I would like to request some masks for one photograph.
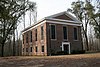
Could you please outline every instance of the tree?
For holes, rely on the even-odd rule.
[[[90,17],[91,21],[91,23],[89,24],[93,25],[95,33],[96,38],[99,39],[100,39],[100,1],[98,0],[97,0],[95,5],[95,9],[98,11],[94,11],[96,12]]]
[[[71,6],[72,4],[72,9],[68,9],[67,11],[69,11],[75,15],[78,19],[79,20],[82,22],[82,31],[84,38],[85,36],[85,40],[87,47],[87,51],[88,49],[88,44],[87,31],[87,26],[88,22],[86,22],[86,14],[85,14],[83,9],[84,7],[84,2],[82,1],[78,1],[76,2],[72,2]],[[85,20],[85,25],[83,25],[84,23],[84,18]]]
[[[34,10],[34,8],[36,4],[31,2],[29,2],[25,0],[0,0],[0,9],[3,9],[1,10],[0,11],[0,38],[1,52],[2,52],[1,56],[5,56],[3,54],[4,50],[4,46],[5,44],[8,40],[9,36],[13,35],[13,32],[16,28],[20,21],[22,15],[24,15],[24,13],[31,9]]]
[[[83,1],[72,2],[71,6],[72,4],[72,9],[68,9],[68,11],[72,12],[78,19],[79,20],[82,22],[82,29],[83,35],[85,38],[86,45],[87,47],[87,52],[89,49],[88,41],[87,30],[88,25],[91,21],[91,17],[93,17],[94,9],[94,8],[90,2],[90,1],[85,0],[87,1],[83,2]]]

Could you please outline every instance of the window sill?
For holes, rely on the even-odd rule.
[[[79,40],[75,40],[73,41],[77,41]]]
[[[68,41],[68,39],[63,39],[63,41]]]
[[[41,42],[43,41],[45,40],[41,40]]]
[[[28,43],[31,44],[32,44],[32,42]]]
[[[50,39],[53,40],[58,40],[56,39]]]

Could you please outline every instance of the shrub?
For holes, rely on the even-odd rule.
[[[65,51],[59,51],[55,54],[58,55],[64,55],[69,54]]]
[[[73,54],[84,54],[85,52],[85,50],[74,50],[70,53]]]

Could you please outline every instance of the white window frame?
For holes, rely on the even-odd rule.
[[[78,41],[78,34],[79,36],[78,32],[78,27],[75,27],[74,25],[73,30],[73,37],[74,41]],[[76,28],[77,30],[77,40],[74,39],[74,28]]]
[[[40,25],[42,26],[39,28],[43,27],[43,39],[40,40],[44,40],[44,25]],[[41,37],[42,37],[42,36],[41,35]]]
[[[50,35],[50,39],[53,40],[57,40],[57,33],[56,28],[56,24],[49,24],[50,32],[49,31]],[[51,32],[51,25],[54,25],[55,27],[55,39],[52,39]]]
[[[68,26],[67,25],[63,25],[62,27],[62,31],[64,26],[65,27],[67,28],[67,39],[64,39],[64,33],[63,35],[63,39],[64,41],[68,41]]]

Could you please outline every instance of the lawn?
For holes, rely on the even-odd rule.
[[[100,67],[100,53],[94,53],[90,54],[82,54],[72,55],[68,55],[54,56],[40,56],[42,57],[38,56],[39,57],[35,56],[24,56],[10,57],[0,57],[0,67]]]

